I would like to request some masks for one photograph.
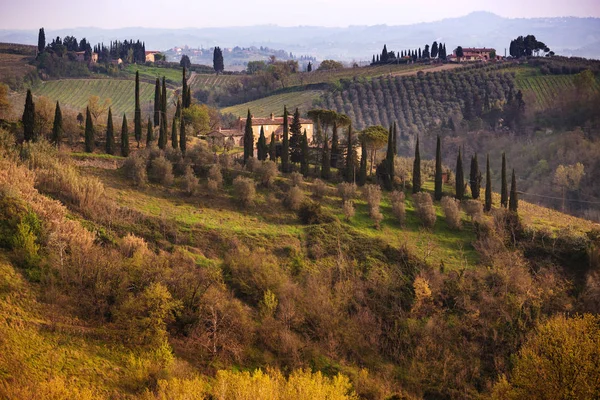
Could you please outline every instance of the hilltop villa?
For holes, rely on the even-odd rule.
[[[148,62],[155,62],[155,56],[161,53],[158,51],[145,51],[145,61]]]
[[[450,58],[450,59],[455,61],[464,62],[482,61],[499,60],[502,58],[496,54],[496,50],[492,48],[487,48],[463,48],[463,56],[459,60],[456,54],[455,50]]]

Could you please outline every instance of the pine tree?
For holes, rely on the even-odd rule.
[[[24,132],[24,141],[37,141],[37,136],[35,133],[35,105],[33,101],[32,94],[30,88],[27,91],[26,99],[22,121]]]
[[[121,154],[124,158],[129,156],[129,141],[128,126],[126,116],[127,115],[123,114],[122,126],[121,135]]]
[[[254,141],[253,133],[252,128],[252,116],[249,109],[248,110],[246,122],[244,134],[244,163],[247,163],[249,158],[253,157]]]
[[[323,149],[321,172],[321,177],[324,179],[329,179],[330,177],[331,159],[331,154],[329,150],[329,142],[327,138],[324,138]]]
[[[64,130],[63,129],[62,114],[59,103],[57,100],[55,111],[52,133],[52,142],[58,147],[60,147]]]
[[[186,69],[184,65],[182,73],[182,99],[183,103],[182,105],[184,109],[189,107],[189,104],[187,104],[187,86]]]
[[[38,40],[38,53],[40,53],[44,52],[46,45],[45,32],[43,27],[39,29]]]
[[[309,152],[308,139],[306,130],[304,130],[304,132],[302,136],[302,140],[301,153],[302,155],[300,163],[301,165],[301,172],[305,177],[308,176],[309,170]]]
[[[289,141],[288,113],[286,106],[284,106],[283,125],[283,133],[282,152],[281,156],[282,164],[282,172],[286,173],[290,171],[290,163],[289,158],[290,154]]]
[[[470,172],[470,176],[469,181],[473,200],[474,199],[478,199],[480,195],[480,187],[482,178],[478,163],[478,157],[476,153],[471,160]]]
[[[510,193],[509,210],[516,213],[518,209],[518,196],[517,191],[516,178],[514,168],[512,171],[512,175]]]
[[[506,159],[504,151],[502,154],[502,159],[501,182],[501,206],[505,208],[507,207],[508,203],[508,189],[507,185],[506,164]]]
[[[93,152],[95,147],[94,138],[94,129],[91,114],[88,106],[86,109],[85,133],[85,151],[89,153]]]
[[[464,196],[464,191],[465,187],[464,182],[464,171],[463,167],[461,149],[459,148],[457,159],[455,176],[456,184],[456,194],[455,196],[457,200],[463,200]]]
[[[174,117],[172,121],[172,127],[171,140],[172,148],[175,149],[179,148],[178,138],[179,134],[178,130],[177,129],[176,118]]]
[[[487,212],[491,211],[492,205],[492,190],[491,173],[489,159],[489,154],[487,155],[486,168],[486,180],[485,201],[485,205],[484,210]]]
[[[393,186],[394,178],[394,169],[395,147],[396,126],[395,122],[394,125],[390,126],[388,138],[388,143],[386,157],[386,182],[385,182],[387,190],[392,190]]]
[[[137,142],[137,146],[139,149],[142,136],[142,121],[140,104],[139,91],[139,71],[136,71],[135,86],[135,100],[134,123],[134,132],[135,138]]]
[[[264,132],[264,128],[265,127],[261,126],[259,138],[257,144],[257,156],[258,160],[262,161],[266,160],[268,151],[268,148],[266,142],[266,138]]]
[[[110,107],[109,108],[107,121],[106,142],[106,153],[110,155],[113,155],[115,151],[115,140],[114,133],[113,120],[112,111]]]
[[[159,126],[160,122],[161,99],[160,84],[160,79],[156,78],[155,88],[154,105],[154,126]]]
[[[332,168],[338,168],[338,162],[340,158],[339,138],[338,133],[337,122],[335,121],[333,122],[332,131],[331,147],[330,164]]]
[[[367,174],[367,157],[368,159],[366,140],[363,138],[361,141],[361,156],[359,172],[358,183],[359,186],[364,186],[366,182]]]
[[[275,135],[273,132],[271,135],[271,138],[269,146],[269,159],[274,162],[276,162],[276,144]]]
[[[151,146],[154,139],[153,136],[153,126],[151,118],[149,116],[147,124],[147,129],[146,146],[147,148]]]
[[[187,138],[185,122],[185,118],[181,115],[180,122],[180,133],[179,144],[182,155],[185,156],[187,147]]]
[[[355,171],[354,170],[355,166],[354,165],[354,152],[352,140],[352,125],[350,124],[348,128],[347,141],[346,161],[345,164],[345,178],[347,182],[354,182],[354,175]]]
[[[419,142],[419,138],[417,137],[416,145],[415,150],[415,154],[413,168],[412,191],[413,194],[421,192],[421,166],[420,157]]]
[[[435,178],[435,188],[434,197],[436,201],[441,201],[443,194],[443,179],[441,149],[441,140],[439,135],[437,136],[436,153]],[[436,46],[437,49],[437,43]]]

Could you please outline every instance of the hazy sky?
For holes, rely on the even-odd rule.
[[[118,28],[123,27],[159,27],[168,28],[207,27],[273,24],[284,26],[312,25],[327,26],[370,25],[382,24],[401,25],[461,16],[474,11],[489,11],[505,17],[554,17],[559,16],[600,17],[600,0],[437,0],[303,0],[293,1],[259,0],[167,0],[106,0],[102,1],[82,0],[75,1],[61,0],[0,0],[0,10],[1,16],[0,29],[35,29],[42,26],[49,29],[84,27]]]

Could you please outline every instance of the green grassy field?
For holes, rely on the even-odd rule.
[[[34,96],[45,96],[49,98],[53,101],[59,101],[62,108],[68,108],[78,111],[84,109],[88,101],[89,97],[95,95],[100,97],[101,101],[107,98],[111,98],[113,115],[118,116],[126,113],[129,117],[133,115],[134,107],[134,92],[135,84],[133,80],[97,79],[70,79],[68,80],[49,81],[43,83],[40,87],[33,91]],[[140,99],[142,112],[148,112],[153,109],[154,95],[154,85],[142,82],[140,84]],[[168,90],[170,96],[172,91]]]
[[[234,106],[223,108],[220,112],[233,114],[236,116],[245,116],[248,109],[257,117],[268,117],[272,112],[276,115],[282,114],[285,104],[291,111],[298,107],[303,113],[314,107],[312,102],[321,96],[322,91],[309,90],[311,91],[306,91],[287,93],[275,95],[249,102]]]
[[[199,74],[193,73],[189,79],[188,83],[193,91],[198,90],[205,89],[209,89],[227,85],[231,83],[239,80],[243,76],[239,75],[226,75],[206,74]]]
[[[124,70],[128,73],[134,78],[136,71],[139,71],[140,77],[141,79],[154,80],[158,77],[160,80],[164,76],[171,85],[180,86],[182,78],[182,71],[178,69],[168,68],[164,68],[151,66],[139,65],[127,65]]]

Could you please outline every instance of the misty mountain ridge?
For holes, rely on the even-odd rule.
[[[533,34],[559,55],[592,58],[600,58],[600,18],[559,17],[549,18],[505,18],[489,12],[479,11],[460,17],[407,25],[384,25],[336,27],[303,26],[285,27],[274,25],[261,25],[240,27],[166,29],[162,28],[132,28],[106,29],[94,27],[52,30],[46,29],[47,40],[57,36],[73,35],[79,39],[85,37],[93,43],[103,42],[107,45],[111,40],[138,39],[145,41],[147,50],[165,50],[178,46],[188,46],[192,48],[210,48],[217,45],[223,48],[234,47],[266,46],[276,49],[284,49],[298,56],[305,55],[314,56],[321,60],[329,58],[348,61],[370,60],[371,56],[380,52],[385,43],[389,50],[395,51],[420,48],[435,41],[446,43],[449,52],[457,46],[470,47],[494,47],[501,56],[508,47],[511,40],[520,35]],[[0,42],[37,44],[37,30],[0,30]]]

